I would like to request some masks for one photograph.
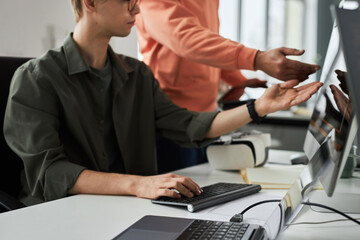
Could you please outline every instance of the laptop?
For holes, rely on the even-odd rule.
[[[331,95],[330,86],[334,84],[335,77],[324,77],[324,86],[318,95],[318,100],[313,113],[312,120],[313,126],[310,122],[309,129],[310,135],[314,137],[318,145],[308,157],[310,161],[282,199],[277,207],[262,226],[255,224],[246,221],[246,213],[244,222],[237,219],[228,222],[182,218],[158,216],[147,215],[142,218],[113,239],[120,240],[126,240],[155,239],[159,240],[180,239],[241,239],[260,240],[273,239],[277,238],[280,233],[286,229],[288,225],[298,214],[302,208],[302,202],[308,201],[310,193],[315,184],[319,179],[329,197],[334,191],[335,187],[345,163],[357,131],[357,122],[354,115],[350,118],[346,118],[345,114],[338,118],[340,112],[336,101],[323,101],[323,99],[337,100],[335,94]],[[323,128],[327,126],[313,125],[320,119],[329,119],[329,116],[336,123],[340,123],[342,127],[340,129]],[[337,21],[342,29],[349,27],[346,21],[348,13],[344,10],[336,9],[336,17],[345,21]],[[360,11],[358,11],[356,24],[360,22]],[[330,76],[329,72],[323,71],[322,75],[326,76]],[[305,138],[304,148],[310,144],[305,142],[307,142],[309,138]],[[345,50],[350,46],[346,46],[346,42],[342,42]],[[329,67],[329,71],[333,72],[333,67]],[[324,136],[324,129],[328,130]]]

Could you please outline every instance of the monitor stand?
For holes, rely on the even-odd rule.
[[[360,194],[358,193],[341,193],[335,192],[332,197],[328,197],[325,192],[324,190],[315,190],[310,194],[309,199],[310,202],[322,204],[330,207],[335,208],[335,209],[348,214],[360,214]],[[314,211],[324,213],[329,213],[333,211],[331,211],[323,208],[312,206],[311,207]]]

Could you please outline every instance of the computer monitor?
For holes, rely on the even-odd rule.
[[[336,184],[342,172],[357,132],[357,121],[353,121],[355,117],[352,110],[353,95],[349,93],[348,80],[346,74],[347,70],[347,66],[344,59],[343,48],[340,43],[339,29],[336,21],[333,29],[320,80],[324,84],[317,96],[317,100],[310,122],[304,144],[304,151],[311,163],[310,167],[314,167],[314,161],[326,164],[328,169],[318,177],[328,196],[332,196],[335,190]]]
[[[356,194],[356,198],[347,199],[345,202],[338,197],[344,197],[344,194],[334,196],[334,192],[338,181],[343,170],[358,129],[358,125],[352,109],[353,96],[348,91],[348,80],[343,73],[347,71],[350,65],[345,64],[337,23],[335,23],[328,49],[320,80],[324,84],[317,95],[317,99],[310,122],[304,144],[304,150],[307,156],[310,161],[283,198],[280,205],[282,211],[280,216],[277,208],[268,221],[268,222],[281,220],[281,230],[285,229],[287,225],[295,218],[303,206],[300,202],[309,201],[316,202],[336,208],[341,211],[360,213],[359,209],[360,205],[360,195]],[[325,191],[311,191],[319,180]],[[326,192],[325,198],[313,198],[315,192],[320,193]],[[274,229],[269,229],[270,235],[275,236]],[[344,211],[342,207],[350,207],[351,211]],[[328,196],[333,196],[331,199],[337,200],[330,203]],[[272,226],[267,223],[266,226]]]
[[[341,45],[344,50],[344,56],[348,70],[346,76],[348,81],[349,89],[352,94],[353,99],[353,105],[355,113],[360,113],[360,94],[358,94],[360,91],[360,10],[335,9],[338,23],[338,28],[341,33],[340,41]],[[357,116],[358,120],[359,122],[359,116]],[[343,47],[346,46],[346,48]]]

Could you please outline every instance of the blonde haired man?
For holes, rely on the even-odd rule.
[[[139,11],[136,1],[116,0],[81,0],[73,1],[78,17],[74,32],[69,35],[61,48],[49,51],[39,58],[30,61],[19,68],[13,77],[5,116],[4,135],[8,144],[24,161],[23,189],[21,200],[28,205],[39,203],[64,197],[70,194],[88,193],[92,194],[132,195],[151,199],[163,196],[178,198],[180,194],[173,189],[188,197],[201,193],[201,188],[190,178],[173,174],[156,175],[157,171],[155,148],[155,136],[159,134],[172,139],[183,145],[202,146],[218,136],[238,128],[251,121],[250,113],[246,106],[220,113],[208,112],[200,113],[188,111],[173,104],[161,90],[158,83],[147,66],[135,59],[115,54],[109,45],[110,37],[124,37],[129,34]],[[320,82],[294,88],[298,81],[291,81],[286,83],[269,88],[264,95],[253,103],[252,118],[262,117],[271,112],[289,108],[306,100],[320,88]]]

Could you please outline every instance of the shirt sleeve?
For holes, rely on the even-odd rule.
[[[26,67],[22,66],[16,71],[12,80],[4,121],[4,136],[11,149],[23,160],[26,180],[32,197],[44,201],[53,200],[67,196],[68,191],[75,183],[79,175],[84,168],[69,161],[59,138],[59,116],[58,101],[55,93],[47,82],[43,77],[39,77],[35,70],[30,67]]]
[[[139,5],[141,12],[142,23],[147,33],[158,42],[172,50],[176,54],[189,60],[215,67],[226,69],[243,69],[254,70],[254,61],[257,50],[245,47],[245,46],[236,42],[222,37],[218,34],[202,27],[199,21],[195,15],[187,9],[181,5],[180,1],[170,0],[140,0]]]
[[[228,84],[233,87],[240,85],[242,82],[246,81],[246,77],[242,74],[240,70],[221,70],[221,77],[222,81],[226,82]]]
[[[148,80],[152,81],[153,95],[153,100],[155,115],[155,122],[157,133],[174,141],[181,146],[186,147],[202,147],[207,145],[214,141],[214,139],[207,139],[206,136],[210,128],[212,123],[218,112],[194,112],[180,107],[173,103],[167,95],[161,90],[158,82],[154,77],[150,69],[144,64],[143,72],[145,77]]]

